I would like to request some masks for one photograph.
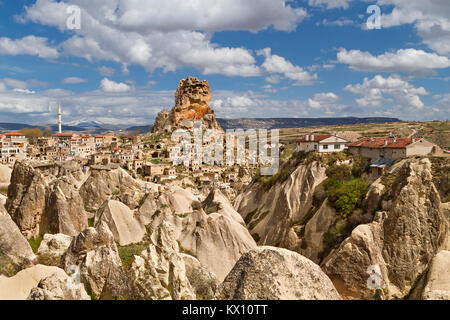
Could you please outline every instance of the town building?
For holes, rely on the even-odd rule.
[[[387,159],[396,160],[413,156],[425,156],[432,152],[437,146],[433,143],[421,137],[397,138],[391,135],[392,136],[380,138],[371,137],[362,139],[349,145],[348,150],[350,154],[361,156],[375,160],[382,159],[380,158]]]
[[[321,153],[334,152],[342,152],[347,148],[348,141],[333,135],[306,135],[301,138],[297,140],[297,149],[296,147],[297,152],[309,152],[313,151]]]

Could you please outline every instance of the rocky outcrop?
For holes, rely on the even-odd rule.
[[[41,280],[36,287],[32,289],[28,297],[28,300],[91,300],[91,299],[85,290],[83,284],[78,284],[77,286],[73,286],[70,278],[66,275],[59,273],[55,273]]]
[[[62,256],[62,264],[65,270],[69,273],[79,269],[81,282],[85,285],[87,292],[99,299],[121,299],[127,296],[128,287],[127,284],[127,278],[124,272],[113,235],[105,223],[101,223],[95,228],[87,228],[71,241],[72,242],[66,253]]]
[[[313,162],[306,165],[300,164],[285,182],[277,183],[267,190],[265,186],[255,181],[248,186],[242,193],[237,196],[234,203],[234,207],[243,217],[250,231],[258,240],[258,245],[265,245],[278,246],[284,242],[285,244],[290,242],[296,245],[296,241],[287,241],[289,234],[293,235],[293,225],[299,223],[306,217],[312,206],[315,189],[327,178],[326,173],[326,166],[318,162]],[[285,246],[289,249],[295,250],[295,247]]]
[[[132,290],[132,298],[140,300],[165,300],[169,299],[178,300],[190,300],[195,299],[195,294],[186,276],[185,263],[179,251],[179,247],[174,235],[173,227],[168,223],[164,222],[151,234],[149,247],[138,256],[135,256],[130,269],[130,283]]]
[[[73,237],[62,234],[57,234],[53,235],[49,234],[45,234],[41,243],[38,249],[38,254],[41,256],[45,256],[59,258],[64,254],[69,247],[72,241]]]
[[[5,184],[9,184],[10,183],[10,179],[11,177],[12,171],[8,166],[0,164],[0,184],[5,183]]]
[[[228,300],[339,300],[341,298],[330,280],[315,263],[297,253],[285,249],[270,247],[260,247],[250,251],[243,255],[221,285],[218,298]]]
[[[25,269],[21,271],[14,276],[9,278],[0,276],[0,300],[26,300],[33,288],[37,287],[40,281],[55,274],[62,278],[67,277],[67,274],[61,269],[57,267],[52,267],[41,265],[37,265],[30,268]]]
[[[31,266],[36,258],[28,242],[22,234],[2,205],[0,205],[0,265],[4,266],[8,265],[14,269],[18,269],[19,270]]]
[[[84,205],[92,209],[97,210],[107,200],[118,200],[124,203],[132,209],[135,209],[139,202],[144,197],[144,193],[141,184],[131,177],[126,171],[121,168],[108,168],[91,168],[90,175],[81,187],[80,190],[80,194],[84,202]]]
[[[207,81],[201,81],[197,78],[189,77],[180,81],[175,96],[175,107],[170,111],[164,111],[160,112],[155,121],[152,133],[163,132],[171,132],[176,129],[194,129],[194,120],[201,120],[205,129],[221,129],[220,126],[216,120],[214,111],[210,107],[212,96],[211,90]]]
[[[422,292],[421,298],[425,300],[450,300],[450,251],[440,251],[433,259],[430,265],[429,271],[426,276],[425,286]]]
[[[132,244],[141,242],[146,234],[146,230],[139,220],[135,218],[134,212],[121,202],[113,200],[107,200],[97,212],[95,216],[94,226],[96,226],[103,222],[107,224],[113,235],[115,240],[119,243],[120,246],[126,246]]]
[[[330,228],[336,221],[338,216],[336,210],[329,205],[328,200],[325,200],[320,208],[314,215],[307,223],[304,229],[304,235],[301,241],[300,247],[298,250],[301,254],[310,259],[316,263],[319,263],[321,254],[325,250],[323,240],[326,233]]]
[[[185,263],[187,277],[191,285],[195,292],[197,300],[214,300],[218,291],[218,287],[220,283],[216,276],[201,266],[201,263],[194,257],[190,255],[186,254],[181,254],[182,257]]]
[[[87,216],[78,189],[82,173],[80,168],[72,164],[56,164],[45,166],[38,166],[34,167],[26,163],[17,161],[14,167],[11,179],[11,184],[8,190],[8,199],[5,207],[25,237],[30,238],[47,233],[62,233],[75,236],[88,225]]]
[[[257,245],[242,222],[241,218],[237,217],[235,212],[224,212],[232,206],[225,204],[226,199],[216,194],[217,205],[212,203],[215,201],[210,201],[214,196],[204,203],[205,207],[188,191],[181,192],[177,187],[157,198],[147,197],[140,209],[140,214],[145,215],[150,222],[150,226],[154,229],[165,221],[169,222],[174,226],[176,239],[179,243],[183,252],[187,252],[197,258],[205,269],[213,273],[221,282],[243,253]],[[219,209],[219,212],[212,212],[211,208]],[[144,211],[153,208],[154,211]],[[209,209],[207,214],[204,209]]]
[[[383,203],[383,212],[378,212],[373,223],[358,226],[344,242],[324,260],[321,266],[324,271],[331,279],[342,296],[348,299],[381,299],[402,298],[407,296],[416,281],[427,268],[431,260],[443,245],[448,235],[449,225],[447,207],[441,203],[439,194],[432,181],[431,166],[429,159],[411,159],[405,163],[399,171],[398,176]],[[372,285],[367,282],[370,277],[379,278],[378,285]],[[375,270],[375,276],[368,273]]]

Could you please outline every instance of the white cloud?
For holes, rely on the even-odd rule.
[[[87,79],[85,79],[77,77],[68,77],[63,80],[63,83],[68,84],[78,84],[87,82]]]
[[[372,79],[365,78],[362,84],[350,85],[347,86],[343,89],[355,95],[362,96],[362,98],[356,99],[357,104],[362,107],[381,107],[391,105],[393,103],[395,108],[412,108],[415,110],[420,110],[424,108],[424,104],[419,97],[429,93],[422,87],[417,88],[408,82],[398,77],[391,76],[387,78],[385,78],[379,74]]]
[[[106,78],[105,78],[101,80],[100,88],[103,92],[110,93],[124,93],[132,90],[132,87],[124,83],[118,83],[110,80]]]
[[[395,5],[394,9],[390,13],[382,15],[381,23],[384,28],[388,28],[405,24],[414,24],[419,34],[422,38],[424,43],[439,54],[450,55],[450,2],[446,0],[379,0],[378,5]]]
[[[354,50],[348,51],[345,49],[340,49],[337,55],[337,59],[339,63],[348,64],[352,70],[371,72],[399,72],[415,74],[428,74],[433,73],[435,69],[444,69],[450,67],[450,59],[444,56],[440,56],[434,53],[429,53],[422,50],[410,49],[401,49],[394,53],[388,52],[378,56],[374,56],[368,52],[363,52],[359,50]]]
[[[258,55],[262,55],[265,56],[265,60],[261,67],[269,74],[277,74],[282,75],[286,78],[294,81],[294,85],[310,85],[314,83],[317,79],[317,74],[312,74],[298,66],[293,65],[293,64],[282,57],[277,55],[273,55],[270,48],[266,48],[258,51]],[[274,79],[269,78],[269,81]]]
[[[308,4],[311,6],[325,6],[329,9],[340,8],[346,9],[349,7],[349,3],[353,0],[309,0]]]
[[[0,38],[0,55],[34,55],[38,56],[42,58],[56,58],[59,56],[58,52],[56,48],[49,47],[47,44],[47,38],[32,36],[26,36],[25,38],[13,40],[9,38],[3,37]]]
[[[226,30],[245,30],[256,31],[265,29],[271,26],[278,30],[285,31],[293,30],[308,15],[304,9],[293,8],[282,0],[255,0],[251,1],[231,0],[188,0],[184,1],[170,0],[165,1],[153,0],[118,0],[107,2],[80,0],[74,0],[70,3],[80,6],[82,21],[80,30],[73,30],[75,34],[60,45],[63,54],[84,58],[90,61],[97,60],[113,61],[121,64],[125,74],[130,65],[142,65],[149,73],[161,67],[164,72],[173,71],[181,67],[193,67],[201,70],[205,74],[222,74],[228,76],[241,76],[248,77],[261,75],[261,70],[255,63],[255,59],[250,51],[244,48],[221,47],[211,42],[211,32]],[[67,3],[50,0],[37,0],[35,4],[27,7],[25,13],[17,19],[23,22],[29,21],[56,27],[66,32],[66,13]],[[104,76],[112,76],[107,74],[103,72]]]
[[[115,74],[115,70],[113,68],[105,67],[107,66],[103,66],[96,69],[102,77],[103,76],[110,77],[114,75]]]
[[[16,88],[12,90],[15,91],[13,92],[28,94],[35,94],[36,92],[31,90],[25,89]]]

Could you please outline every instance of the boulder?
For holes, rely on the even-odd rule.
[[[341,298],[330,280],[315,263],[297,253],[285,249],[270,247],[259,247],[251,250],[242,256],[220,286],[218,298],[226,300],[340,300]]]
[[[53,235],[49,234],[45,234],[41,243],[38,249],[38,254],[42,256],[42,255],[54,257],[59,258],[66,252],[70,245],[72,241],[73,237],[63,234],[57,234]]]
[[[433,259],[426,277],[426,284],[424,289],[422,293],[422,299],[427,300],[450,300],[450,251],[440,251]]]
[[[146,230],[139,220],[135,218],[134,213],[129,207],[119,201],[107,200],[97,212],[95,216],[94,227],[103,222],[107,224],[113,235],[115,240],[118,242],[120,246],[126,246],[132,244],[141,242],[146,234]]]
[[[40,281],[56,273],[60,277],[67,277],[66,273],[61,269],[57,267],[52,267],[41,265],[37,265],[30,268],[24,269],[11,278],[0,276],[0,300],[26,300],[33,288],[37,287]]]
[[[77,284],[71,279],[67,275],[59,273],[55,273],[41,280],[36,287],[32,289],[27,299],[30,300],[92,300],[86,292],[83,284]]]
[[[127,280],[113,235],[106,224],[103,222],[98,224],[96,228],[87,228],[72,240],[71,244],[62,258],[62,264],[64,268],[68,273],[73,270],[79,268],[81,281],[84,285],[88,293],[99,299],[122,299],[127,297]]]
[[[194,257],[190,255],[186,254],[181,254],[185,263],[186,269],[186,274],[189,281],[195,292],[196,298],[199,300],[211,300],[215,299],[220,282],[215,275],[210,272],[201,266],[200,262]]]
[[[6,266],[9,265],[14,269],[19,270],[32,265],[36,258],[28,242],[22,234],[17,226],[6,211],[2,205],[0,205],[0,265]]]
[[[169,299],[178,300],[190,300],[195,299],[195,295],[187,277],[186,276],[185,263],[179,251],[179,247],[174,235],[173,227],[168,223],[164,222],[151,234],[149,247],[138,256],[135,256],[130,269],[130,283],[132,290],[132,295],[133,299],[144,300],[165,300]]]

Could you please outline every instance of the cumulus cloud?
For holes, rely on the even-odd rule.
[[[353,0],[309,0],[308,4],[311,6],[326,6],[328,10],[329,9],[341,8],[346,9],[349,7],[349,3]]]
[[[382,15],[382,26],[386,28],[408,24],[413,24],[422,38],[424,43],[433,50],[442,55],[450,55],[450,2],[446,0],[430,0],[426,1],[420,0],[379,0],[378,5],[393,5],[394,7],[390,13]]]
[[[357,104],[362,107],[375,107],[390,106],[392,105],[396,108],[412,108],[416,110],[420,110],[424,108],[424,104],[420,97],[428,94],[425,88],[421,87],[417,88],[408,82],[398,77],[391,76],[387,78],[385,78],[379,74],[372,79],[365,78],[362,84],[350,85],[346,86],[344,90],[356,95],[363,97],[355,100]]]
[[[106,78],[103,78],[100,84],[100,90],[107,93],[121,93],[128,92],[132,90],[132,87],[124,83],[118,83],[110,80]]]
[[[115,74],[115,70],[113,68],[105,67],[107,66],[102,66],[96,69],[101,76],[105,76],[110,77],[114,75]]]
[[[266,48],[258,51],[258,55],[261,55],[265,57],[265,60],[261,67],[263,68],[266,73],[282,75],[283,77],[288,79],[293,80],[295,85],[309,85],[314,83],[317,79],[317,74],[312,74],[298,66],[293,65],[292,63],[288,61],[284,58],[280,56],[272,54],[270,48]],[[274,79],[273,78],[269,78],[269,82]]]
[[[248,77],[261,75],[261,70],[255,63],[255,59],[250,51],[244,48],[221,47],[211,42],[211,32],[227,30],[247,30],[256,32],[271,27],[283,31],[293,30],[307,15],[306,10],[299,8],[293,8],[282,0],[256,0],[252,1],[226,0],[211,1],[207,0],[168,1],[150,0],[118,0],[106,2],[80,0],[74,0],[70,2],[81,7],[81,30],[73,30],[74,34],[60,45],[63,54],[84,58],[90,61],[97,60],[113,61],[122,64],[122,68],[125,73],[130,65],[142,65],[149,73],[160,67],[166,72],[182,67],[193,67],[201,70],[205,74],[220,74],[228,76],[241,76]],[[62,31],[66,31],[66,11],[68,3],[51,0],[37,0],[35,4],[28,7],[18,20],[24,22],[30,21],[59,28]],[[111,76],[102,71],[104,76]]]
[[[3,37],[0,38],[0,55],[35,55],[41,58],[57,58],[59,54],[56,48],[48,46],[48,40],[47,38],[32,36],[33,35],[19,39],[13,40],[9,38]]]
[[[348,51],[345,49],[340,49],[337,55],[337,59],[339,63],[348,64],[352,70],[371,72],[399,72],[415,74],[431,74],[437,69],[444,69],[450,67],[450,59],[444,56],[440,56],[434,53],[429,53],[422,50],[410,49],[401,49],[394,53],[388,52],[378,56],[374,56],[368,52],[363,52],[359,50],[354,50]]]
[[[78,84],[87,82],[87,79],[76,77],[68,77],[63,80],[63,83],[68,84]]]

